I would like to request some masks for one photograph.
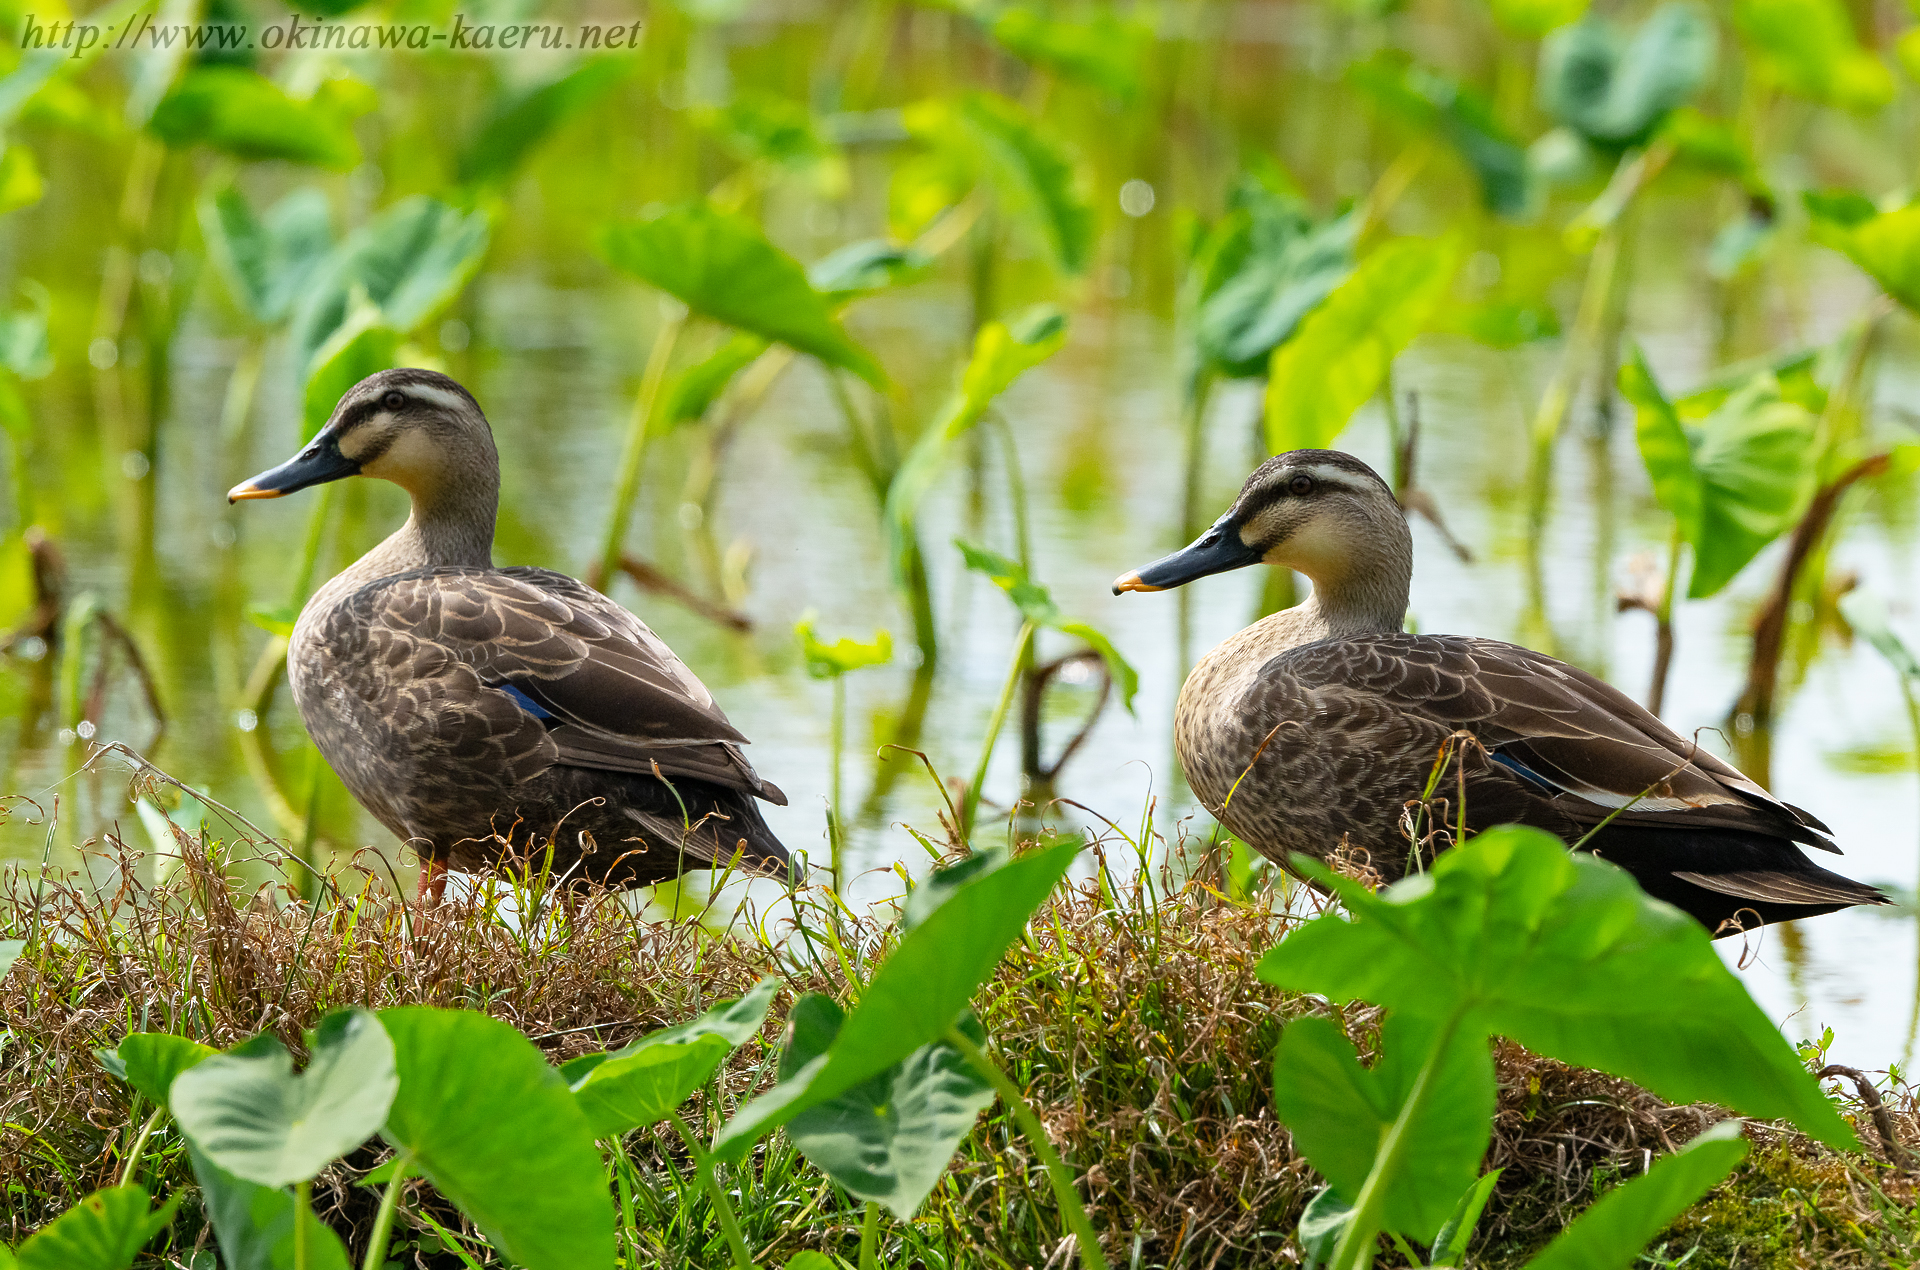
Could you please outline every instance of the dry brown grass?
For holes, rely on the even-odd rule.
[[[311,906],[271,883],[257,892],[234,883],[222,849],[188,839],[165,883],[141,883],[154,864],[109,839],[91,879],[11,877],[0,900],[0,938],[28,934],[37,901],[42,938],[0,986],[0,1179],[11,1243],[114,1175],[141,1116],[91,1053],[133,1030],[171,1030],[222,1047],[268,1030],[292,1043],[326,1011],[345,1005],[425,1004],[480,1009],[516,1025],[559,1061],[686,1018],[777,969],[790,983],[772,1019],[802,990],[845,991],[837,963],[796,966],[793,940],[780,947],[642,920],[604,893],[558,905],[532,935],[514,932],[490,903],[465,900],[423,914],[397,899],[383,870],[343,870]],[[1076,1169],[1117,1266],[1269,1266],[1297,1261],[1291,1230],[1318,1181],[1271,1112],[1270,1055],[1287,1020],[1312,1011],[1338,1014],[1364,1052],[1377,1044],[1377,1012],[1278,993],[1253,973],[1285,921],[1264,904],[1235,904],[1196,884],[1156,901],[1138,887],[1104,897],[1089,887],[1045,910],[977,999],[989,1036]],[[1506,1169],[1482,1231],[1477,1264],[1515,1266],[1612,1180],[1631,1175],[1723,1114],[1710,1107],[1670,1107],[1626,1082],[1550,1062],[1503,1043],[1497,1054],[1502,1097],[1489,1163]],[[1691,1266],[1907,1266],[1920,1240],[1895,1214],[1911,1210],[1911,1186],[1868,1157],[1840,1158],[1786,1129],[1760,1126],[1751,1163],[1669,1232],[1670,1256],[1698,1244]],[[890,1232],[889,1265],[1038,1267],[1068,1260],[1043,1174],[1006,1117],[984,1116],[918,1223]],[[776,1139],[738,1180],[750,1237],[768,1266],[807,1246],[851,1253],[855,1215]],[[371,1209],[371,1194],[351,1182],[379,1158],[368,1148],[329,1172],[315,1189],[318,1208],[352,1242]],[[662,1223],[648,1254],[660,1266],[711,1266],[701,1208]],[[709,1126],[770,1078],[768,1044],[741,1049],[702,1112]],[[685,1161],[677,1145],[643,1131],[628,1143],[638,1167],[667,1194]],[[156,1190],[191,1184],[179,1152],[161,1140],[146,1173]],[[886,927],[873,919],[847,924],[849,945],[865,963],[885,954]],[[191,1203],[176,1224],[176,1263],[207,1239]],[[1912,1097],[1895,1103],[1898,1131],[1920,1141]],[[457,1228],[458,1216],[420,1189],[412,1202]],[[418,1266],[459,1264],[445,1255],[416,1255]]]

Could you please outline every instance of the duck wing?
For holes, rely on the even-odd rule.
[[[571,577],[541,569],[437,567],[393,575],[368,584],[343,603],[340,615],[368,632],[373,650],[431,650],[472,670],[490,715],[507,712],[545,725],[529,732],[554,763],[581,768],[701,780],[785,805],[784,793],[759,777],[738,748],[747,743],[690,669],[638,617]]]
[[[1611,817],[1611,826],[1690,827],[1756,833],[1837,852],[1822,821],[1778,799],[1696,741],[1682,737],[1620,690],[1577,668],[1521,646],[1471,637],[1383,634],[1312,643],[1279,655],[1277,669],[1332,699],[1350,695],[1455,729],[1469,729],[1488,750],[1490,761],[1526,782],[1488,781],[1492,812],[1529,787],[1574,825],[1592,827]]]

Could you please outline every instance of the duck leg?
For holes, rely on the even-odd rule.
[[[416,906],[424,908],[430,902],[436,906],[443,902],[447,882],[448,870],[445,862],[429,857],[425,857],[419,874],[416,893]]]

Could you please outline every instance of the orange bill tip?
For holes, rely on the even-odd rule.
[[[230,504],[241,500],[275,498],[282,496],[282,491],[257,487],[249,480],[238,484],[230,490],[227,497]]]
[[[1167,588],[1151,585],[1142,581],[1138,572],[1134,571],[1123,575],[1116,580],[1113,585],[1113,594],[1118,595],[1127,591],[1140,592],[1158,592]]]

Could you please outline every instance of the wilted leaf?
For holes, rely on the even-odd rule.
[[[520,1032],[479,1012],[400,1006],[379,1015],[393,1041],[400,1083],[382,1133],[447,1197],[477,1222],[501,1254],[529,1270],[573,1270],[614,1264],[613,1212],[605,1174],[591,1129],[562,1076]]]
[[[1029,916],[1052,892],[1081,848],[1078,841],[1031,852],[968,881],[904,937],[876,973],[829,1049],[741,1108],[714,1139],[713,1151],[722,1160],[739,1160],[757,1139],[809,1108],[828,1102],[944,1035],[1026,925]]]
[[[613,264],[678,298],[695,312],[769,340],[778,341],[879,384],[884,380],[877,363],[842,331],[826,298],[813,288],[799,263],[771,244],[755,224],[702,203],[688,203],[648,220],[611,226],[601,236],[602,251]]]
[[[608,56],[589,59],[538,86],[509,95],[496,104],[457,160],[457,178],[464,183],[497,183],[510,176],[530,153],[572,117],[602,97],[631,71],[631,58]]]
[[[994,1102],[995,1092],[955,1047],[937,1040],[918,1049],[897,1064],[827,1101],[798,1114],[786,1125],[788,1136],[807,1159],[857,1198],[881,1203],[902,1220],[909,1221],[944,1173],[954,1153],[982,1111]],[[778,1070],[783,1080],[826,1053],[842,1027],[843,1015],[838,1005],[821,993],[809,993],[795,1003]],[[985,1045],[985,1032],[969,1009],[956,1025],[978,1045]]]
[[[311,1036],[311,1056],[305,1071],[295,1076],[291,1055],[275,1041],[252,1054],[224,1053],[210,1056],[181,1072],[170,1087],[169,1108],[184,1132],[212,1163],[248,1181],[273,1188],[309,1180],[332,1161],[361,1145],[381,1128],[397,1085],[392,1044],[378,1020],[366,1010],[347,1010],[326,1017]]]
[[[1848,10],[1837,0],[1733,0],[1732,19],[1760,75],[1792,93],[1820,103],[1863,112],[1876,110],[1891,100],[1895,88],[1890,70],[1859,44]]]
[[[1266,397],[1265,437],[1272,452],[1328,446],[1353,415],[1384,383],[1393,359],[1426,324],[1450,284],[1459,253],[1451,240],[1408,239],[1393,240],[1377,249],[1303,321],[1295,337],[1274,350]]]
[[[252,70],[231,66],[203,66],[188,70],[155,109],[147,127],[169,145],[177,147],[202,144],[243,159],[306,162],[343,170],[360,162],[360,151],[348,119],[322,102],[295,99],[270,80]]]
[[[1381,1057],[1371,1071],[1360,1066],[1355,1049],[1335,1020],[1313,1016],[1297,1019],[1285,1029],[1274,1063],[1274,1114],[1289,1128],[1296,1146],[1348,1205],[1357,1200],[1385,1133],[1399,1115],[1426,1060],[1440,1041],[1432,1022],[1390,1014],[1382,1030]],[[1388,1190],[1383,1227],[1430,1241],[1451,1215],[1462,1191],[1472,1185],[1489,1142],[1495,1098],[1494,1069],[1485,1037],[1460,1029],[1451,1036],[1430,1081],[1428,1097],[1410,1124],[1400,1172]]]
[[[1650,1241],[1730,1173],[1748,1153],[1748,1145],[1740,1135],[1740,1121],[1723,1121],[1693,1139],[1677,1152],[1660,1158],[1647,1172],[1604,1194],[1527,1264],[1527,1270],[1613,1270],[1634,1263]]]
[[[1596,145],[1615,148],[1639,144],[1659,125],[1667,112],[1685,103],[1706,81],[1714,64],[1717,40],[1711,16],[1697,4],[1670,1],[1659,6],[1630,37],[1607,20],[1593,16],[1554,32],[1542,44],[1538,92],[1547,111]]]
[[[732,1050],[757,1034],[782,982],[778,977],[766,977],[740,999],[720,1002],[693,1020],[652,1033],[618,1050],[574,1059],[560,1069],[596,1137],[606,1138],[665,1119],[699,1088]]]
[[[1479,1033],[1506,1036],[1539,1054],[1623,1076],[1675,1103],[1713,1102],[1762,1119],[1787,1118],[1824,1143],[1851,1150],[1856,1138],[1771,1022],[1714,953],[1708,933],[1687,915],[1646,895],[1627,873],[1536,829],[1504,825],[1440,855],[1431,870],[1378,893],[1297,855],[1294,864],[1339,895],[1352,920],[1328,914],[1286,937],[1259,965],[1260,978],[1289,990],[1322,993],[1337,1001],[1363,999],[1395,1012],[1442,1021],[1459,1014]]]

